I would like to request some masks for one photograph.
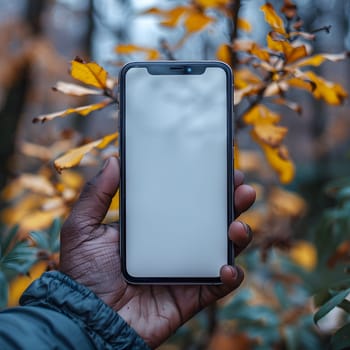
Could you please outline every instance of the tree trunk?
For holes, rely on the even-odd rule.
[[[12,82],[5,93],[4,101],[0,111],[0,191],[4,186],[9,173],[9,160],[14,153],[15,143],[15,136],[17,127],[22,113],[25,106],[26,95],[30,88],[30,82],[31,64],[28,60],[24,60],[24,62],[18,71]],[[41,16],[47,3],[45,0],[32,0],[27,2],[27,6],[23,15],[23,19],[30,30],[31,36],[38,36],[42,33]]]

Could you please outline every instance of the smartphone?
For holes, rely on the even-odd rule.
[[[219,272],[222,265],[233,264],[233,247],[228,238],[228,227],[233,218],[233,135],[232,131],[233,81],[230,67],[222,62],[212,61],[150,61],[128,63],[120,71],[120,147],[121,169],[120,202],[120,220],[122,272],[126,280],[131,283],[180,284],[220,284]]]

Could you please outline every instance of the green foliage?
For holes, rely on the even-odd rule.
[[[8,295],[8,290],[9,282],[18,277],[16,276],[28,274],[31,267],[40,260],[47,260],[48,264],[55,263],[53,255],[59,253],[59,237],[61,222],[59,219],[55,219],[50,228],[46,231],[34,231],[30,233],[27,239],[22,240],[18,240],[19,227],[17,226],[7,230],[2,226],[0,237],[0,309],[5,307],[7,305]]]
[[[340,279],[328,286],[326,290],[320,291],[315,297],[315,304],[320,307],[314,316],[314,322],[316,323],[336,307],[341,308],[347,315],[347,319],[350,320],[350,302],[346,299],[350,293],[350,278],[346,276],[350,269],[350,261],[348,240],[350,229],[350,177],[332,182],[326,189],[326,193],[334,198],[335,203],[333,207],[325,211],[320,221],[316,234],[319,235],[318,242],[323,262],[328,264],[328,266],[334,268],[340,266],[342,273]],[[350,345],[350,323],[347,323],[334,334],[331,340],[331,346],[333,350],[347,349]]]
[[[46,253],[46,255],[50,255],[54,253],[58,253],[60,246],[60,236],[61,220],[55,219],[52,224],[50,228],[46,231],[35,231],[31,232],[29,236],[35,243],[36,247],[40,249]]]
[[[16,276],[20,274],[26,274],[30,268],[38,259],[38,248],[30,245],[28,240],[20,241],[22,240],[17,240],[18,226],[16,226],[8,230],[3,227],[1,228],[0,243],[0,309],[5,307],[7,303],[8,293],[8,282]]]

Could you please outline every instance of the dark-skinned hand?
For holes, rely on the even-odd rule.
[[[119,183],[119,161],[113,157],[107,160],[103,168],[83,189],[79,199],[74,206],[61,231],[61,257],[60,270],[72,278],[90,289],[107,304],[117,312],[145,341],[152,348],[157,347],[169,337],[179,327],[202,309],[236,289],[242,282],[244,275],[243,270],[238,266],[233,267],[228,265],[222,267],[220,273],[223,285],[171,285],[167,286],[153,285],[129,285],[124,279],[121,272],[119,249],[119,231],[117,225],[106,225],[101,223],[117,190]],[[235,212],[237,216],[251,206],[255,199],[255,192],[252,187],[243,184],[243,173],[235,171]],[[230,225],[228,235],[234,244],[236,256],[251,242],[251,231],[247,225],[238,221],[234,221]]]

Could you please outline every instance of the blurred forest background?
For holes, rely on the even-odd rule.
[[[0,158],[1,221],[0,244],[0,307],[16,305],[24,288],[44,271],[57,267],[60,225],[86,178],[95,173],[105,158],[117,153],[117,76],[121,65],[129,60],[156,59],[221,59],[232,65],[235,75],[237,167],[243,170],[258,194],[257,204],[243,218],[254,228],[255,236],[252,245],[240,260],[247,272],[246,281],[238,292],[206,310],[182,327],[161,349],[329,349],[350,349],[349,302],[350,220],[350,122],[347,94],[350,89],[350,63],[346,53],[350,50],[350,0],[336,0],[265,1],[259,0],[183,0],[13,0],[0,2]],[[118,214],[118,201],[116,197],[106,220],[115,220]]]

